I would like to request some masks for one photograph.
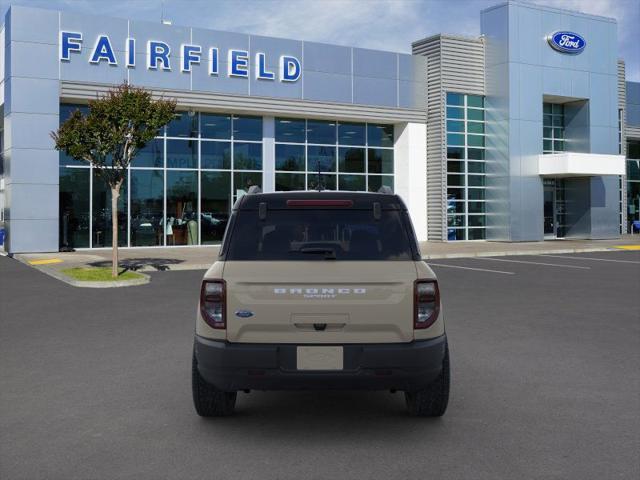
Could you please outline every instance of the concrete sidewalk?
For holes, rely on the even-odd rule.
[[[555,240],[540,242],[525,242],[517,243],[493,242],[421,242],[421,249],[424,259],[457,258],[484,256],[530,255],[591,252],[624,249],[640,250],[640,235],[626,235],[619,239],[613,240]],[[120,265],[143,272],[174,270],[205,270],[215,261],[219,249],[218,245],[199,247],[135,248],[120,248]],[[78,266],[109,266],[111,261],[111,249],[101,249],[99,250],[82,250],[74,252],[61,252],[41,254],[16,254],[15,259],[53,275],[60,269]]]

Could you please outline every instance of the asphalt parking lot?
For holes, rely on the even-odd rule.
[[[5,257],[0,257],[0,479],[186,478],[282,479],[331,478],[589,479],[640,478],[640,252],[605,252],[587,254],[434,260],[432,264],[440,279],[451,351],[453,383],[448,413],[441,419],[408,418],[402,394],[353,392],[299,393],[282,392],[239,394],[236,417],[207,420],[196,417],[191,403],[190,370],[193,323],[201,271],[157,272],[149,285],[119,289],[77,289]]]

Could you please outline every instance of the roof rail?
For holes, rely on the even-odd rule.
[[[384,185],[378,189],[378,193],[385,194],[393,194],[393,193],[392,189],[388,186],[384,186]]]
[[[261,187],[257,185],[253,185],[248,189],[247,194],[255,194],[262,193]]]

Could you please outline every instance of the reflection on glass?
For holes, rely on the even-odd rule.
[[[281,171],[305,171],[305,149],[304,145],[298,145],[276,144],[275,149],[275,169]]]
[[[60,168],[59,189],[59,236],[61,248],[89,248],[89,198],[90,168]]]
[[[94,168],[92,214],[92,235],[93,247],[110,247],[113,245],[112,240],[112,215],[111,204],[112,202],[111,189],[103,178],[97,174],[97,170]],[[127,246],[127,182],[126,178],[120,190],[120,195],[118,199],[118,246]]]
[[[174,114],[174,118],[166,127],[168,137],[178,137],[193,138],[198,136],[198,114],[193,112],[178,112]]]
[[[59,124],[61,125],[70,117],[72,113],[78,110],[84,115],[88,114],[89,109],[87,105],[77,104],[60,104]],[[82,160],[78,160],[66,155],[62,150],[59,154],[59,165],[61,166],[66,165],[89,166],[88,162]]]
[[[458,161],[448,161],[447,164],[447,171],[451,173],[465,173],[464,170],[464,162]]]
[[[369,173],[384,173],[391,174],[394,172],[393,163],[393,150],[381,149],[368,149],[368,169]]]
[[[201,177],[201,240],[202,244],[209,244],[221,242],[229,218],[231,195],[231,174],[228,172],[202,172]]]
[[[391,124],[387,125],[377,124],[367,124],[367,142],[368,146],[379,147],[394,147],[394,126]]]
[[[208,113],[201,113],[201,137],[209,139],[231,139],[231,115],[220,115]]]
[[[230,169],[231,165],[231,142],[205,141],[201,141],[201,168],[206,169]]]
[[[464,95],[459,93],[455,93],[449,92],[446,95],[446,101],[447,105],[460,105],[460,106],[464,105]]]
[[[448,147],[447,150],[447,158],[452,159],[464,159],[464,148],[460,147]]]
[[[450,241],[455,240],[465,240],[465,229],[461,229],[449,228],[447,231],[448,240]]]
[[[278,142],[282,142],[305,143],[305,120],[301,119],[296,119],[276,118],[275,123],[275,140]]]
[[[468,95],[467,98],[467,106],[470,107],[480,108],[484,108],[484,97],[482,96]]]
[[[319,175],[318,174],[308,173],[307,176],[307,190],[336,190],[336,175],[332,174],[327,174],[323,173]]]
[[[484,149],[480,149],[468,148],[468,159],[473,160],[484,160],[485,156],[485,151]]]
[[[233,116],[233,134],[235,140],[239,140],[262,141],[262,117],[254,116]]]
[[[484,123],[482,122],[468,122],[467,125],[467,129],[468,133],[484,134]]]
[[[166,206],[167,210],[166,219],[166,241],[167,245],[196,245],[198,241],[197,204],[197,172],[179,171],[169,171],[167,174],[166,197]]]
[[[467,239],[472,240],[483,240],[486,238],[485,235],[485,229],[483,228],[470,228],[468,232],[469,238]]]
[[[336,169],[336,151],[335,147],[327,146],[313,146],[309,145],[307,149],[308,160],[307,169],[310,172],[317,172],[319,168],[322,172],[334,172]]]
[[[484,147],[485,145],[484,141],[485,137],[482,135],[467,135],[467,142],[468,146],[473,147]]]
[[[197,140],[167,140],[167,168],[197,168],[198,162],[198,144]]]
[[[447,198],[450,200],[464,200],[465,198],[465,192],[464,188],[448,188],[447,191]]]
[[[145,147],[138,151],[137,155],[134,158],[131,165],[134,167],[144,167],[161,168],[163,167],[164,145],[164,139],[153,139],[146,144]]]
[[[339,190],[348,191],[366,191],[366,177],[363,175],[339,175]]]
[[[365,148],[345,148],[341,147],[339,150],[339,172],[360,173],[365,173]]]
[[[338,143],[345,145],[360,145],[364,146],[366,142],[365,124],[363,123],[340,122],[338,126]]]
[[[447,120],[447,128],[446,128],[448,132],[464,132],[464,122],[462,121],[451,120]]]
[[[463,134],[459,134],[447,133],[447,145],[454,146],[464,146],[464,136]]]
[[[336,123],[331,121],[307,120],[307,143],[324,144],[336,144]]]
[[[255,185],[261,187],[262,185],[262,172],[235,172],[233,177],[234,185],[234,201],[243,195],[248,191],[250,187]]]
[[[454,186],[464,186],[465,184],[465,176],[460,174],[448,174],[447,177],[447,185]]]
[[[275,173],[275,181],[276,191],[290,191],[305,190],[305,174]]]
[[[484,110],[468,109],[467,112],[467,118],[468,120],[477,121],[484,121]]]
[[[154,246],[163,244],[163,232],[162,227],[163,223],[163,170],[137,170],[133,169],[130,171],[131,179],[130,207],[131,215],[130,225],[131,233],[131,246]]]
[[[390,175],[370,175],[368,178],[368,191],[373,192],[377,192],[383,186],[389,187],[394,192],[394,177]]]
[[[258,143],[242,143],[234,142],[234,170],[262,170],[262,144]]]

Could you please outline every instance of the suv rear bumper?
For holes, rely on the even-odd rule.
[[[437,338],[400,344],[344,344],[344,369],[339,371],[297,371],[296,360],[297,344],[242,344],[211,340],[195,336],[195,356],[200,375],[209,383],[224,391],[232,391],[252,389],[261,390],[355,389],[372,390],[393,390],[414,391],[424,388],[441,373],[445,352],[446,334]]]

